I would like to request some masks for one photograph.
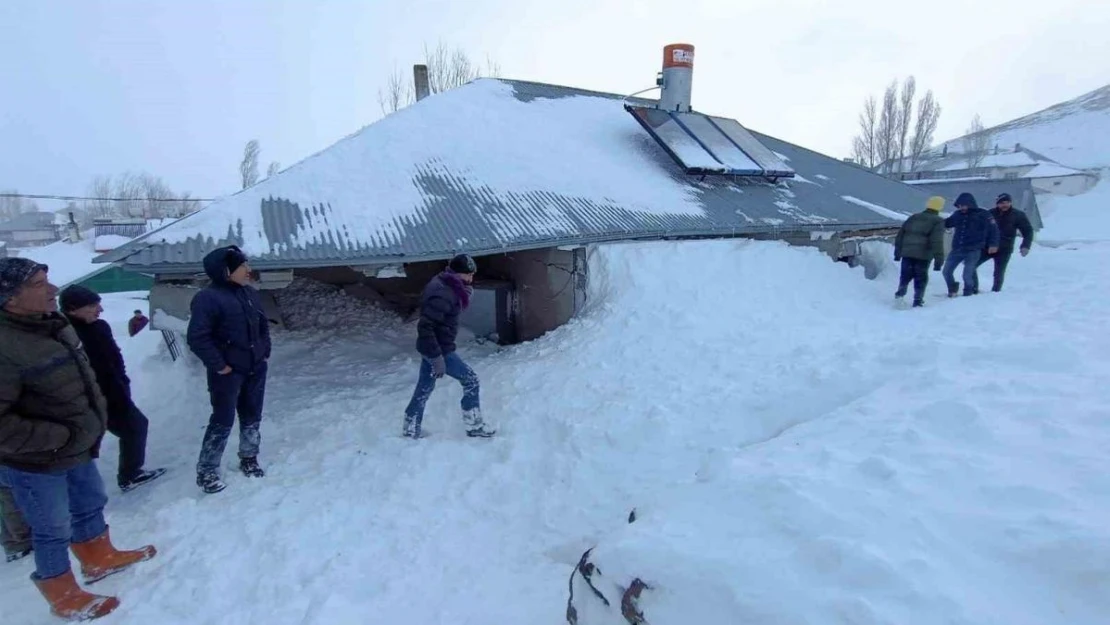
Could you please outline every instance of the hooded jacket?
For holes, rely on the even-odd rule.
[[[973,196],[968,193],[963,193],[956,199],[955,206],[971,206],[965,211],[959,209],[945,220],[945,228],[955,228],[951,246],[952,252],[967,252],[977,250],[984,251],[990,248],[998,247],[1000,243],[1000,234],[998,226],[989,211],[979,208]]]
[[[226,258],[229,250],[225,247],[217,249],[205,256],[203,264],[211,283],[195,295],[190,305],[191,313],[186,336],[189,348],[203,363],[210,372],[219,372],[229,365],[233,372],[248,375],[255,373],[270,356],[271,350],[269,323],[263,311],[260,297],[254,287],[238,285],[230,281]]]
[[[132,405],[130,383],[123,357],[109,325],[106,321],[102,320],[87,323],[75,317],[70,317],[69,320],[81,341],[95,375],[98,386],[107,403],[108,414],[114,416],[127,415]]]
[[[420,316],[417,326],[417,351],[426,358],[433,359],[455,352],[460,313],[468,304],[463,298],[468,298],[469,290],[458,275],[449,270],[438,275],[427,284],[421,296]]]
[[[0,465],[31,472],[46,472],[67,470],[95,458],[107,424],[107,409],[87,357],[71,324],[60,314],[26,317],[0,311]]]

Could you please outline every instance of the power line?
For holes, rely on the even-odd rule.
[[[71,196],[39,194],[0,193],[0,197],[5,198],[40,199],[75,201],[75,200],[90,201],[136,202],[211,202],[216,200],[204,198],[114,198]]]

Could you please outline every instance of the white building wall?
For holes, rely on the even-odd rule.
[[[1077,174],[1066,176],[1043,178],[1035,178],[1030,181],[1037,192],[1071,196],[1082,194],[1094,187],[1098,180],[1095,176]]]

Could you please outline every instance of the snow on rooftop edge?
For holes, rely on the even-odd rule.
[[[427,99],[382,119],[255,186],[221,200],[160,232],[158,239],[175,244],[197,236],[219,240],[241,220],[245,251],[253,256],[268,253],[274,244],[264,233],[260,201],[270,197],[289,199],[304,209],[325,204],[328,219],[305,220],[296,234],[295,246],[338,236],[355,247],[401,236],[405,221],[422,221],[426,197],[412,180],[421,165],[447,171],[474,186],[485,186],[496,194],[540,191],[610,203],[649,214],[702,215],[693,192],[633,146],[632,140],[643,132],[619,102],[604,97],[580,96],[524,102],[515,98],[513,85],[488,78]],[[556,211],[547,214],[555,230],[571,227],[570,221]]]
[[[898,221],[905,221],[909,216],[892,210],[866,201],[849,195],[843,195],[842,198],[846,201],[863,207],[873,211],[879,214]]]

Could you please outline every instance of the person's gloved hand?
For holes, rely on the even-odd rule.
[[[894,256],[894,260],[895,262],[899,262],[901,261],[901,257],[897,255]]]
[[[933,270],[936,271],[941,271],[942,267],[942,262],[938,260],[935,260],[933,266]]]
[[[433,377],[437,379],[442,378],[446,372],[446,366],[444,356],[440,356],[432,360],[432,365]]]
[[[1020,250],[1020,254],[1024,257],[1028,255],[1029,251],[1030,251],[1029,248],[1021,248]]]

